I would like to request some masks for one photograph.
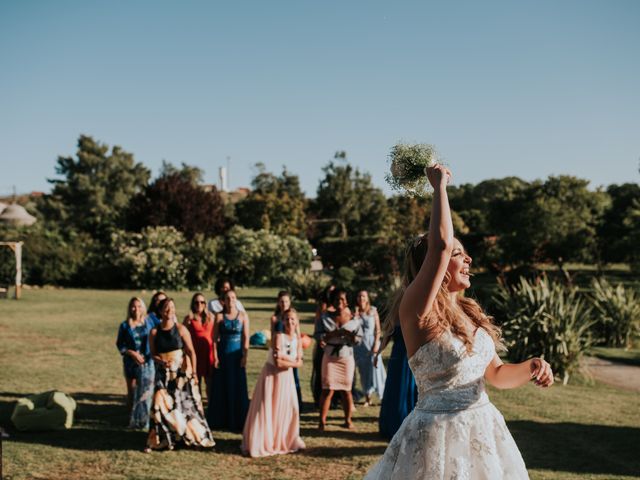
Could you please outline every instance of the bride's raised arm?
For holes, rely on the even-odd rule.
[[[427,168],[427,177],[434,189],[429,227],[427,238],[427,252],[424,260],[413,280],[406,288],[400,304],[400,322],[409,357],[423,344],[429,340],[429,334],[421,328],[419,320],[429,313],[433,307],[434,302],[445,275],[453,247],[453,227],[446,188],[451,176],[450,170],[441,165],[437,164]],[[425,242],[424,238],[416,240]]]

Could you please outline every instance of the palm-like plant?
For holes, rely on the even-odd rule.
[[[522,278],[512,289],[502,285],[493,298],[496,311],[496,317],[501,325],[508,350],[508,358],[512,361],[522,361],[534,356],[540,356],[550,363],[556,375],[566,384],[571,374],[579,369],[581,356],[592,344],[590,329],[593,323],[590,315],[591,307],[578,293],[577,289],[544,278],[534,283]]]
[[[627,348],[631,346],[634,337],[640,334],[640,299],[635,291],[620,284],[614,286],[604,279],[594,279],[592,283],[592,291],[590,297],[596,317],[594,329],[598,342],[611,347],[622,347]]]

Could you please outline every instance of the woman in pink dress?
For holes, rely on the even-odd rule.
[[[261,457],[294,452],[306,447],[300,436],[299,406],[291,368],[300,368],[302,364],[302,347],[297,333],[298,321],[297,312],[291,308],[283,314],[284,332],[276,334],[275,340],[272,344],[277,345],[277,349],[269,348],[269,356],[257,381],[245,423],[241,448],[243,453],[252,457]]]
[[[203,293],[195,293],[192,298],[189,314],[183,319],[183,324],[188,330],[191,335],[197,361],[197,369],[198,385],[200,385],[203,377],[207,382],[214,364],[213,333],[214,317],[207,309],[207,303]]]

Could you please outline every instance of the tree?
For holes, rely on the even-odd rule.
[[[633,270],[637,272],[640,271],[640,253],[637,247],[640,243],[640,198],[635,198],[629,211],[629,215],[625,220],[625,226],[629,228],[628,243],[631,247],[627,259],[631,264]]]
[[[265,229],[279,235],[291,235],[303,237],[306,230],[306,216],[305,212],[306,200],[300,186],[298,176],[290,174],[284,167],[280,177],[266,171],[264,164],[259,163],[255,165],[259,173],[252,179],[252,190],[246,198],[236,204],[236,215],[240,224],[247,228],[255,230]]]
[[[427,197],[419,197],[403,195],[396,195],[389,198],[387,202],[391,213],[393,217],[393,234],[402,242],[421,233],[426,233],[428,226],[428,220],[430,209],[430,203]]]
[[[520,192],[527,187],[528,183],[517,177],[506,177],[501,179],[491,179],[481,182],[476,185],[466,184],[449,188],[449,197],[451,208],[458,213],[469,229],[471,234],[482,236],[494,235],[499,234],[502,230],[511,231],[510,227],[503,223],[504,216],[509,207],[509,202]]]
[[[215,187],[209,191],[194,183],[192,178],[179,171],[169,169],[132,200],[128,215],[128,227],[138,231],[147,226],[173,226],[185,235],[188,239],[192,239],[199,233],[209,236],[214,236],[224,232],[226,225],[223,200]],[[194,171],[188,165],[186,171]]]
[[[362,173],[347,163],[343,165],[338,165],[332,161],[322,169],[326,176],[321,180],[317,190],[317,196],[312,207],[313,214],[318,220],[327,219],[336,219],[334,223],[325,223],[318,230],[319,236],[342,236],[342,225],[344,225],[347,235],[386,235],[390,229],[391,217],[385,196],[381,190],[373,186],[371,176],[367,173]]]
[[[54,186],[52,193],[41,204],[41,209],[48,218],[56,220],[102,239],[108,238],[109,232],[122,226],[125,220],[124,216],[131,198],[140,192],[146,186],[150,176],[149,170],[140,163],[135,162],[132,154],[126,152],[116,145],[109,151],[109,146],[97,142],[90,136],[81,135],[78,142],[77,158],[67,157],[58,157],[56,169],[56,174],[64,176],[64,179],[48,179]]]
[[[598,237],[602,254],[603,260],[609,262],[629,262],[637,249],[638,243],[633,239],[634,225],[634,209],[636,204],[640,203],[640,185],[633,183],[627,183],[620,185],[610,185],[607,189],[611,202],[604,215],[598,229]]]
[[[503,232],[499,239],[506,256],[515,264],[520,264],[550,261],[556,264],[570,281],[563,265],[569,261],[582,261],[593,262],[597,257],[596,228],[607,204],[607,195],[600,191],[592,192],[587,189],[589,181],[570,176],[551,176],[544,183],[535,182],[525,189],[519,192],[509,204],[510,214],[503,219],[505,224],[510,226],[511,232]]]
[[[191,166],[183,162],[182,161],[180,169],[176,167],[171,163],[163,160],[159,177],[168,177],[174,175],[178,175],[184,180],[191,182],[194,185],[203,184],[204,172],[201,168],[195,166]]]

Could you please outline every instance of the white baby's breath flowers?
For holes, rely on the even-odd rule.
[[[426,167],[433,165],[438,161],[438,156],[434,146],[429,144],[412,144],[400,142],[392,148],[389,156],[390,166],[390,172],[385,176],[386,180],[393,189],[399,191],[403,191],[412,196],[419,196],[429,192],[430,188],[426,175]]]

